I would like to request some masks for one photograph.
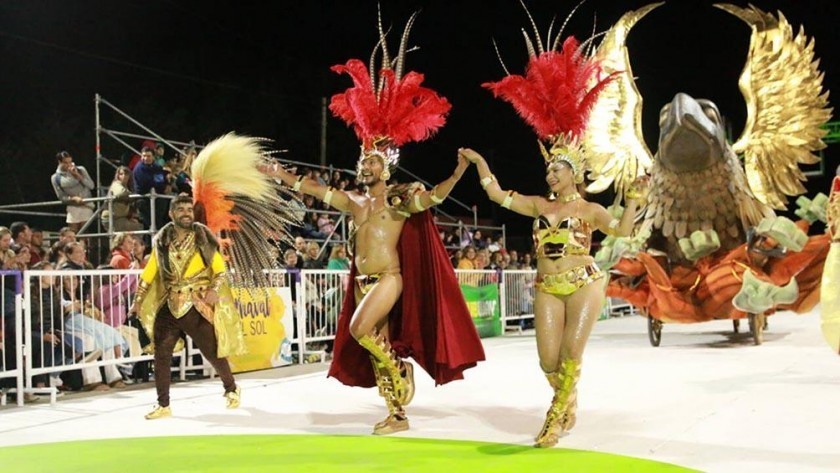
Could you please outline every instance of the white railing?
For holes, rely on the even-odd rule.
[[[7,391],[48,393],[54,403],[56,390],[47,381],[65,371],[81,370],[84,384],[116,381],[119,375],[118,366],[154,360],[152,356],[143,354],[140,343],[141,329],[126,325],[127,310],[133,301],[139,270],[90,270],[80,271],[53,271],[0,272],[0,278],[5,289],[1,299],[8,312],[0,324],[7,341],[0,365],[0,379],[13,379],[16,387],[2,392],[3,404]],[[300,363],[326,360],[336,333],[339,314],[349,283],[349,270],[270,270],[269,279],[271,287],[288,287],[292,289],[293,327],[286,327]],[[524,321],[534,318],[534,290],[535,270],[455,270],[460,285],[480,288],[497,284],[498,294],[496,300],[483,299],[478,302],[478,314],[495,314],[498,307],[503,334],[511,330],[521,331]],[[213,377],[214,372],[206,359],[194,363],[193,357],[199,353],[188,338],[185,350],[174,355],[179,357],[179,365],[173,368],[184,381],[188,370],[201,370]],[[621,300],[608,299],[607,311],[611,314],[633,308]],[[18,404],[23,404],[23,396],[18,394]],[[105,380],[100,373],[100,367],[105,371]],[[45,385],[41,388],[35,385],[40,382]]]
[[[17,405],[22,406],[24,401],[23,388],[23,374],[22,315],[21,273],[17,271],[0,271],[0,284],[2,288],[0,295],[0,301],[3,311],[0,326],[2,349],[0,353],[0,381],[13,380],[14,388],[0,388],[0,405],[5,405],[7,401],[6,395],[8,391],[15,391],[17,400]]]

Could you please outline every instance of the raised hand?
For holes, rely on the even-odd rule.
[[[483,157],[478,153],[471,149],[467,148],[460,148],[458,152],[459,156],[465,159],[471,163],[477,163],[483,160]]]

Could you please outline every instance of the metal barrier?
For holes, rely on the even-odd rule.
[[[330,351],[337,331],[337,322],[346,290],[349,276],[349,270],[302,270],[297,303],[297,326],[299,330],[299,357],[302,363],[307,355],[317,357],[325,361],[327,352]]]
[[[3,358],[0,362],[0,379],[14,379],[16,393],[40,392],[50,394],[54,403],[56,390],[49,381],[65,371],[82,370],[83,384],[106,383],[122,379],[117,366],[154,360],[151,355],[143,355],[140,343],[140,329],[125,324],[128,309],[133,299],[140,270],[99,270],[81,271],[0,271],[0,276],[4,289],[2,296],[4,317],[0,324],[4,335]],[[350,281],[348,270],[269,270],[270,287],[291,287],[294,322],[290,338],[297,352],[297,363],[326,361],[336,334],[341,306]],[[479,287],[498,284],[498,305],[504,332],[521,330],[523,321],[534,319],[534,290],[535,270],[455,270],[460,285]],[[184,381],[188,370],[201,370],[212,377],[215,373],[205,358],[196,363],[193,359],[198,353],[188,337],[185,350],[173,355],[179,357],[179,365],[173,368]],[[632,307],[620,300],[608,299],[607,313],[632,312]],[[18,395],[18,405],[23,404],[23,395]],[[5,390],[1,400],[5,404]]]
[[[0,405],[6,405],[7,399],[7,392],[12,391],[16,392],[17,405],[22,406],[24,401],[22,328],[22,299],[21,286],[22,276],[19,271],[5,271],[0,271],[0,284],[2,284],[2,292],[0,296],[3,312],[0,322],[0,331],[2,335],[0,339],[0,352],[2,352],[2,359],[0,359],[0,381],[12,379],[14,383],[14,388],[0,388]]]

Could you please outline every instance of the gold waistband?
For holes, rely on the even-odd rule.
[[[568,295],[593,282],[604,277],[605,273],[593,262],[588,264],[576,267],[562,272],[550,274],[538,274],[536,284],[536,288],[542,292],[550,294],[561,295]]]

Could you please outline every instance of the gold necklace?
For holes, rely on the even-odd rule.
[[[561,202],[566,203],[571,202],[577,200],[581,198],[581,195],[578,193],[572,193],[574,194],[570,194],[563,196],[558,196],[558,198]]]

